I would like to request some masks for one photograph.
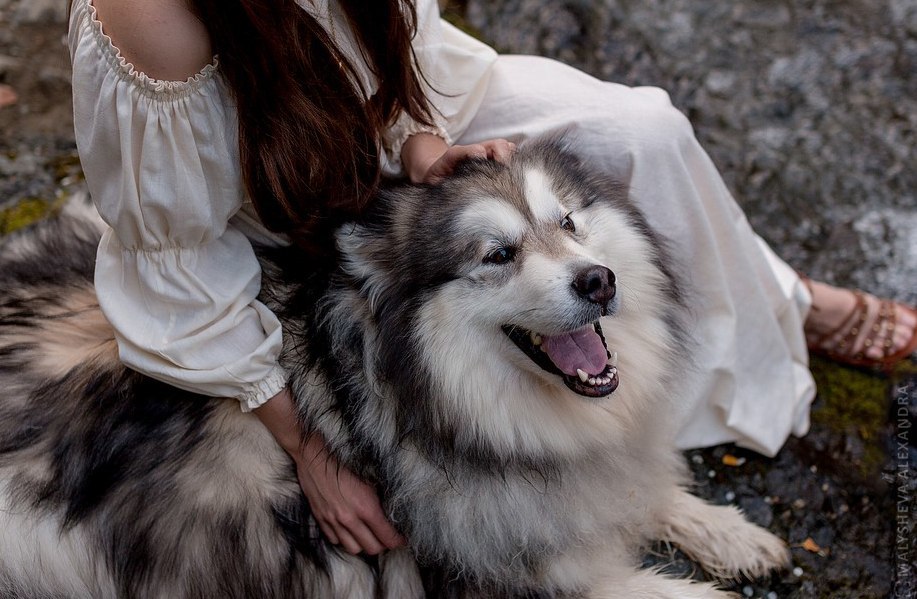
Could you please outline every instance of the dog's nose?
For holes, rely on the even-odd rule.
[[[594,265],[577,272],[573,282],[573,286],[578,295],[588,301],[604,307],[613,299],[616,293],[615,276],[611,270],[603,266]]]

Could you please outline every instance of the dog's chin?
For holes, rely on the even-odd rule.
[[[576,375],[566,374],[558,368],[541,346],[542,335],[515,325],[503,325],[502,330],[517,347],[533,362],[543,370],[560,378],[568,388],[578,395],[591,398],[603,398],[612,394],[619,385],[619,377],[616,365],[617,357],[608,350],[607,344],[600,325],[598,321],[592,324],[604,347],[609,361],[602,372],[598,374],[587,374],[580,370]]]

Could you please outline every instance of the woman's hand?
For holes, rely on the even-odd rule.
[[[328,452],[323,439],[317,435],[313,435],[307,441],[299,455],[294,455],[299,482],[321,529],[331,542],[343,546],[349,553],[356,554],[362,552],[373,555],[405,545],[405,541],[388,521],[385,516],[375,490],[337,462]]]
[[[312,435],[303,445],[290,391],[285,389],[254,411],[260,419],[294,460],[300,485],[320,528],[332,543],[339,544],[352,555],[362,552],[372,555],[404,545],[405,541],[387,520],[375,490],[337,462],[329,453],[323,439],[318,435]]]
[[[402,148],[402,162],[406,172],[413,183],[424,183],[435,184],[451,174],[459,163],[470,158],[490,159],[505,163],[509,160],[515,150],[515,144],[504,139],[488,140],[477,144],[448,146],[442,138],[428,133],[419,133],[408,138]]]

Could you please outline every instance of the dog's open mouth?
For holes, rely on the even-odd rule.
[[[615,391],[619,382],[617,367],[617,354],[609,352],[600,324],[596,323],[571,332],[550,336],[544,335],[516,326],[506,325],[502,327],[505,333],[530,359],[547,372],[561,376],[566,386],[576,393],[588,397],[604,397]]]

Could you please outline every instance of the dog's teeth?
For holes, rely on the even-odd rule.
[[[588,380],[589,385],[594,386],[596,385],[596,379],[590,377]]]
[[[616,375],[618,371],[616,367],[612,367],[609,372],[610,375],[612,376]]]
[[[589,378],[588,374],[584,371],[580,369],[577,369],[577,374],[581,382],[585,383],[587,382]]]
[[[530,332],[530,339],[533,345],[537,346],[541,345],[543,341],[542,337],[538,334],[534,332]]]
[[[618,354],[616,351],[611,354],[611,356],[608,361],[608,365],[609,365],[614,368],[618,365]]]

